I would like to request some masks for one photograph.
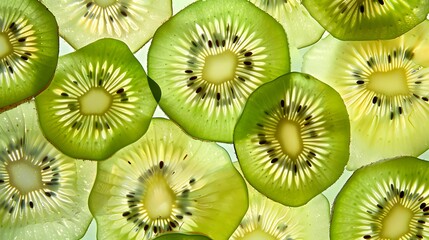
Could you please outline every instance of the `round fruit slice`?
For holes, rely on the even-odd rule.
[[[73,0],[40,0],[55,16],[58,21],[60,35],[72,46],[76,49],[78,49],[102,38],[113,38],[125,42],[133,53],[139,50],[153,35],[156,29],[172,15],[172,5],[171,0],[142,0],[138,1],[124,0],[86,0],[77,2]]]
[[[324,28],[337,38],[343,40],[363,40],[392,39],[398,37],[411,29],[418,24],[425,20],[429,12],[429,1],[425,0],[409,0],[405,1],[391,0],[302,0],[302,4],[306,7],[309,12]]]
[[[176,233],[165,233],[167,234],[163,234],[153,239],[156,240],[211,240],[211,238],[206,237],[208,236],[198,234],[194,234]]]
[[[162,91],[160,106],[168,116],[182,127],[192,136],[204,139],[223,142],[232,142],[234,126],[250,93],[264,82],[268,82],[289,71],[290,63],[288,43],[284,29],[274,18],[247,1],[209,0],[195,2],[184,9],[160,27],[155,34],[148,53],[148,75],[159,84]]]
[[[22,104],[15,108],[0,114],[0,235],[0,239],[79,239],[83,236],[91,221],[92,217],[87,204],[90,191],[95,178],[96,166],[95,162],[85,162],[69,158],[54,148],[43,136],[38,123],[34,102]]]
[[[300,207],[288,207],[269,199],[257,191],[249,185],[247,185],[249,194],[249,208],[241,223],[229,240],[267,240],[290,239],[303,239],[324,240],[329,239],[330,208],[328,200],[321,194],[317,196],[305,205]],[[240,166],[233,164],[238,168]]]
[[[31,0],[2,0],[0,3],[0,112],[17,105],[22,102],[35,96],[45,89],[52,79],[58,61],[59,47],[58,26],[54,17],[42,4],[37,1]]]
[[[351,126],[351,155],[347,168],[353,170],[370,163],[381,159],[407,155],[418,156],[429,148],[429,127],[426,123],[429,116],[429,64],[427,52],[429,48],[429,21],[425,21],[414,29],[397,39],[380,41],[348,42],[340,41],[332,37],[327,37],[313,46],[304,56],[303,71],[327,83],[340,93],[345,102],[350,116]]]
[[[427,224],[429,220],[429,162],[412,157],[401,157],[371,164],[355,171],[344,186],[336,198],[333,208],[333,212],[330,235],[332,240],[343,239],[429,239],[429,230]]]
[[[98,238],[103,239],[151,239],[161,233],[173,231],[202,233],[214,239],[227,239],[238,225],[248,207],[247,190],[244,180],[233,166],[227,152],[215,143],[205,142],[191,138],[170,120],[162,119],[153,119],[147,133],[138,141],[116,153],[113,157],[106,161],[99,162],[96,181],[89,200],[90,208],[98,224]]]
[[[51,84],[45,91],[36,98],[36,103],[42,129],[48,140],[64,153],[74,158],[98,160],[106,159],[118,150],[140,138],[146,131],[157,104],[152,94],[143,68],[125,44],[117,40],[111,39],[101,39],[77,51],[61,57],[57,71]]]
[[[305,47],[314,43],[320,39],[325,30],[308,12],[306,8],[301,4],[301,0],[291,0],[287,1],[283,0],[251,0],[249,1],[268,13],[281,23],[286,31],[290,45],[299,48]]]
[[[271,82],[265,84],[260,87],[250,96],[234,131],[234,145],[241,168],[245,177],[254,188],[268,197],[287,206],[302,206],[335,182],[343,172],[349,156],[350,130],[349,121],[345,105],[340,96],[334,89],[307,74],[291,73],[282,76]]]

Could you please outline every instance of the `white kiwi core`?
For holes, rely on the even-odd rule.
[[[413,216],[413,212],[409,209],[405,207],[400,204],[395,204],[392,208],[382,221],[382,227],[381,231],[380,236],[385,239],[398,239],[409,231],[409,226]]]
[[[203,79],[211,83],[216,84],[220,84],[227,81],[231,80],[234,78],[237,65],[238,61],[236,56],[232,51],[227,50],[219,54],[206,56],[202,74]]]
[[[88,92],[83,95],[78,99],[79,101],[81,114],[86,115],[101,115],[108,111],[112,104],[113,99],[111,95],[105,90],[102,88],[91,88]]]
[[[388,96],[401,95],[405,95],[409,94],[409,90],[407,84],[407,77],[404,68],[397,68],[392,70],[384,72],[376,72],[372,73],[369,77],[368,89],[378,93],[384,94]]]
[[[7,171],[10,179],[10,184],[20,191],[23,194],[25,194],[38,189],[42,188],[42,180],[41,171],[40,167],[35,166],[27,161],[18,160],[20,161],[16,161],[10,162],[7,167]]]
[[[261,239],[268,240],[276,240],[278,239],[273,236],[260,229],[255,229],[254,231],[246,233],[241,239],[244,240],[263,240]]]
[[[6,33],[0,32],[0,58],[3,58],[10,54],[12,51],[12,46],[8,37]]]
[[[291,159],[296,159],[302,151],[303,147],[303,141],[301,135],[301,129],[298,123],[295,122],[295,121],[283,119],[277,125],[276,137],[279,142],[284,153],[288,155]]]
[[[95,0],[95,2],[98,6],[103,7],[107,7],[115,3],[116,2],[118,1],[116,0]]]
[[[166,219],[171,215],[174,202],[175,202],[175,195],[173,191],[165,179],[162,174],[156,174],[152,176],[152,181],[148,182],[147,188],[145,194],[143,202],[149,216],[152,220],[159,219]]]

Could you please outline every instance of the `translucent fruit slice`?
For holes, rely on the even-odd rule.
[[[103,39],[95,42],[70,54],[60,57],[58,68],[51,85],[35,99],[42,129],[48,140],[60,150],[66,154],[75,158],[98,160],[106,159],[118,150],[140,138],[146,131],[157,104],[152,94],[143,68],[126,45],[116,39]]]
[[[0,112],[17,105],[22,102],[33,97],[41,92],[50,82],[53,76],[58,60],[59,46],[58,28],[57,23],[54,17],[42,4],[37,1],[29,0],[2,0],[0,3]]]
[[[350,129],[348,116],[345,105],[340,96],[334,89],[307,74],[291,73],[282,76],[271,82],[265,84],[260,87],[250,96],[234,131],[234,145],[241,168],[245,177],[254,188],[268,197],[287,206],[299,206],[303,205],[334,183],[343,172],[349,157]]]
[[[408,0],[406,1],[378,0],[302,0],[302,4],[306,7],[309,12],[325,29],[338,39],[345,40],[363,40],[392,39],[398,37],[411,29],[418,24],[425,20],[429,12],[429,1],[425,0]]]
[[[412,157],[401,157],[375,163],[356,170],[343,187],[334,202],[330,235],[332,240],[353,239],[429,239],[429,230],[427,224],[429,220],[429,183],[428,179],[429,171],[429,162]]]
[[[167,234],[163,234],[153,239],[156,240],[210,240],[212,239],[204,235],[196,234],[175,233],[165,233]]]
[[[58,22],[60,35],[72,46],[76,49],[78,49],[102,38],[113,38],[125,42],[132,52],[136,52],[151,38],[158,27],[172,15],[172,5],[171,0],[142,0],[138,1],[122,0],[86,0],[82,1],[66,0],[40,0],[55,16]]]
[[[247,1],[211,0],[207,1],[198,1],[190,5],[171,18],[156,31],[148,53],[148,75],[159,84],[163,92],[160,102],[160,106],[168,116],[182,127],[192,136],[213,141],[232,142],[234,126],[250,93],[264,82],[268,82],[290,70],[290,61],[287,38],[284,29],[274,18]]]
[[[113,157],[106,161],[99,162],[97,178],[90,196],[89,205],[98,225],[98,238],[103,239],[150,239],[165,232],[195,232],[204,234],[213,239],[227,239],[238,225],[248,207],[247,189],[244,180],[231,163],[228,153],[215,143],[197,140],[190,137],[171,121],[166,119],[153,119],[147,133],[136,142],[117,152]]]
[[[286,30],[290,45],[298,48],[302,48],[311,45],[320,39],[325,30],[308,12],[306,8],[301,4],[301,0],[291,0],[287,1],[283,0],[251,0],[249,1],[268,13],[281,23],[285,30]]]
[[[429,21],[425,21],[409,32],[399,38],[392,40],[358,42],[354,41],[340,41],[332,37],[328,37],[319,42],[310,49],[304,57],[303,70],[330,85],[340,93],[345,102],[350,116],[351,126],[351,155],[347,168],[353,170],[370,163],[382,159],[405,155],[418,156],[429,148],[429,127],[426,123],[429,116],[429,62],[426,54],[429,47]]]
[[[92,219],[87,203],[90,191],[95,178],[96,164],[92,162],[76,160],[66,156],[54,148],[43,136],[38,123],[34,102],[22,104],[15,108],[0,114],[0,232],[0,239],[38,239],[42,240],[49,239],[80,239],[84,234]]]

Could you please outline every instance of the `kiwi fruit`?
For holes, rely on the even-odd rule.
[[[98,226],[97,235],[99,239],[150,239],[166,232],[190,232],[201,233],[213,239],[227,239],[233,232],[240,222],[248,207],[247,189],[244,180],[234,167],[227,152],[217,144],[192,138],[171,120],[156,118],[151,121],[148,131],[136,142],[124,148],[105,161],[98,162],[98,171],[94,186],[89,197],[89,206]]]
[[[349,119],[345,105],[339,94],[329,86],[307,74],[292,72],[262,85],[251,94],[237,123],[234,133],[234,145],[240,166],[247,181],[256,189],[271,199],[288,206],[302,206],[331,185],[340,177],[349,158],[350,130]]]
[[[411,239],[416,240],[429,238],[429,230],[426,224],[429,220],[429,162],[413,157],[404,156],[377,162],[363,167],[355,171],[343,187],[334,201],[330,234],[332,240],[341,239]]]
[[[34,101],[29,103],[23,103],[15,108],[4,112],[0,114],[0,239],[66,239],[79,239],[83,236],[91,221],[92,217],[87,204],[90,191],[96,175],[96,163],[72,159],[60,152],[44,138],[39,126]]]
[[[252,0],[248,0],[268,13],[281,23],[287,34],[290,45],[298,48],[302,48],[310,45],[318,41],[322,36],[325,30],[308,12],[306,8],[301,4],[301,0]]]
[[[306,72],[327,83],[339,92],[343,98],[350,116],[351,126],[351,154],[347,169],[353,170],[380,159],[406,155],[417,157],[429,148],[429,126],[425,123],[429,117],[429,63],[426,52],[429,47],[429,21],[425,21],[400,37],[392,40],[362,41],[340,41],[330,36],[317,43],[305,54],[302,71]]]
[[[33,97],[41,92],[50,82],[53,76],[57,64],[59,51],[59,40],[57,23],[53,15],[40,2],[33,0],[2,0],[0,3],[0,112],[13,107]]]
[[[426,0],[409,0],[405,1],[391,0],[302,0],[302,4],[306,7],[309,13],[329,32],[335,37],[342,40],[365,40],[392,39],[398,37],[411,29],[418,24],[425,20],[429,12],[429,2]]]
[[[257,240],[300,239],[325,240],[329,239],[330,208],[329,203],[325,196],[321,194],[315,197],[305,205],[300,207],[288,207],[271,200],[260,193],[247,184],[249,196],[249,209],[238,227],[229,239],[232,240],[237,240],[241,239],[246,240],[253,239]],[[238,162],[234,162],[234,166],[240,171]]]
[[[148,75],[161,87],[162,95],[159,104],[168,117],[179,124],[186,132],[195,137],[208,140],[231,143],[233,139],[233,130],[239,116],[250,93],[265,82],[270,81],[290,70],[290,60],[287,37],[283,27],[272,17],[246,0],[208,0],[192,3],[164,23],[156,32],[149,48],[148,57]]]
[[[166,233],[154,238],[154,240],[210,240],[212,239],[204,235],[196,234],[175,233],[174,233]]]
[[[118,40],[105,38],[97,41],[74,52],[60,57],[58,67],[53,80],[49,87],[42,93],[36,97],[36,104],[42,129],[48,140],[62,152],[74,158],[94,160],[103,160],[109,157],[115,152],[140,138],[146,131],[157,104],[155,99],[151,92],[145,71],[129,49],[126,44]]]
[[[136,52],[151,38],[158,27],[172,15],[172,4],[171,0],[146,0],[142,1],[120,0],[86,0],[77,2],[73,0],[40,0],[55,16],[58,22],[60,34],[73,48],[78,49],[102,38],[113,38],[125,42],[132,52]]]

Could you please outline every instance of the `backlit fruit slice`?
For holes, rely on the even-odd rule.
[[[52,146],[43,136],[38,123],[34,102],[24,103],[13,109],[3,112],[0,117],[0,239],[38,239],[42,240],[51,239],[78,239],[82,238],[92,219],[87,203],[90,191],[96,175],[96,163],[92,162],[77,160],[67,157]]]
[[[425,0],[409,0],[405,1],[393,0],[302,0],[302,4],[306,7],[310,14],[328,31],[337,38],[343,40],[365,40],[392,39],[398,37],[411,29],[418,24],[425,20],[429,12],[429,1]]]
[[[351,126],[351,155],[347,168],[353,170],[370,163],[381,159],[407,155],[418,156],[429,148],[429,125],[426,124],[429,117],[429,64],[427,52],[429,48],[429,21],[425,21],[414,29],[397,39],[380,41],[346,42],[329,37],[317,43],[304,55],[303,71],[327,83],[340,93],[345,102],[350,116]]]
[[[334,202],[330,236],[332,240],[355,239],[416,239],[429,239],[429,229],[427,225],[429,221],[429,162],[412,157],[400,157],[379,162],[369,165],[355,171],[340,191]]]
[[[234,144],[240,166],[246,179],[257,190],[273,200],[288,206],[299,206],[303,205],[334,183],[343,172],[349,157],[350,129],[348,116],[345,105],[340,96],[334,89],[307,74],[291,73],[282,76],[271,82],[265,84],[258,88],[249,98],[235,129],[234,136]]]
[[[58,59],[59,47],[58,26],[54,17],[42,4],[37,1],[31,0],[2,0],[0,3],[0,112],[17,105],[22,102],[35,96],[45,89],[50,82],[54,74]]]
[[[164,112],[188,132],[192,136],[204,139],[223,142],[232,142],[234,126],[250,93],[264,82],[268,82],[290,70],[290,61],[287,38],[284,29],[274,18],[247,1],[209,0],[195,2],[184,9],[161,26],[155,34],[148,53],[148,74],[154,81],[158,83],[162,91],[162,96],[159,104]]]
[[[48,140],[65,154],[75,158],[97,160],[104,160],[118,150],[140,138],[146,131],[157,104],[150,90],[144,69],[125,44],[117,40],[111,39],[101,39],[73,53],[60,57],[58,68],[50,87],[36,98],[36,103],[42,129]]]
[[[196,234],[175,233],[165,233],[167,234],[163,234],[153,239],[156,240],[210,240],[212,239],[204,235]]]
[[[79,1],[71,0],[40,0],[55,16],[58,22],[60,35],[72,46],[76,49],[78,49],[102,38],[113,38],[125,42],[132,52],[136,52],[151,38],[158,27],[172,15],[172,5],[171,0],[141,0],[137,1],[127,0],[83,0]]]
[[[151,239],[159,234],[166,232],[196,232],[204,234],[213,239],[227,239],[233,232],[240,222],[248,207],[247,189],[244,180],[231,163],[228,153],[215,143],[197,140],[190,137],[171,121],[166,119],[153,119],[147,133],[136,142],[119,151],[111,158],[98,164],[98,173],[95,184],[90,196],[89,205],[98,225],[98,238],[103,239]]]

